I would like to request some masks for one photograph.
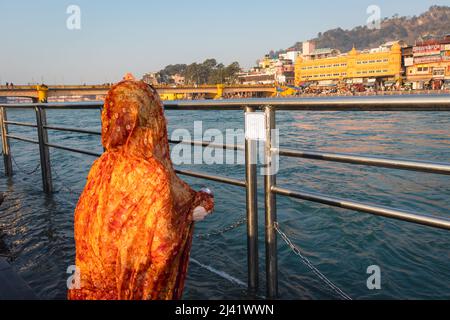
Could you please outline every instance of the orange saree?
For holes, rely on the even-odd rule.
[[[113,299],[180,299],[183,291],[192,239],[193,225],[192,210],[200,205],[210,212],[213,207],[213,198],[206,193],[196,192],[176,176],[170,158],[166,124],[161,101],[154,89],[142,82],[136,81],[123,81],[111,88],[107,96],[102,114],[102,143],[106,151],[93,165],[88,176],[86,185],[75,210],[76,265],[80,273],[81,287],[68,291],[68,298],[73,300],[96,299],[106,300]]]

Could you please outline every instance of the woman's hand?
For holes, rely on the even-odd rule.
[[[211,214],[213,212],[207,212],[205,208],[201,206],[197,206],[193,211],[193,220],[194,222],[198,222],[204,220],[207,216]]]
[[[193,211],[193,221],[196,222],[204,220],[205,218],[213,212],[214,206],[214,197],[211,191],[207,188],[203,188],[197,193]]]

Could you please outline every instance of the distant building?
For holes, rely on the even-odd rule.
[[[295,66],[291,59],[279,59],[278,60],[275,65],[275,79],[278,84],[287,85],[294,85],[295,79]]]
[[[302,51],[298,51],[294,49],[290,48],[292,49],[288,49],[287,52],[279,55],[279,59],[282,60],[290,60],[294,65],[297,58],[302,55]]]
[[[171,76],[171,78],[174,84],[177,85],[184,85],[185,83],[185,77],[179,74],[174,74],[176,75]]]
[[[265,84],[263,85],[272,84],[276,84],[278,76],[280,71],[280,66],[282,70],[282,66],[279,59],[273,59],[270,55],[266,55],[258,61],[258,66],[246,72],[242,72],[238,74],[238,79],[239,83],[246,85],[258,85]]]
[[[246,85],[270,84],[274,84],[276,81],[276,74],[273,72],[259,68],[255,68],[247,72],[243,72],[238,74],[238,79],[239,83]]]
[[[145,73],[142,79],[142,81],[148,84],[153,85],[157,85],[160,83],[159,80],[159,74],[156,72]]]
[[[413,66],[414,62],[413,51],[413,46],[407,46],[402,48],[402,76],[405,81],[407,77],[407,68],[411,66]]]
[[[395,41],[391,41],[384,43],[386,44],[382,44],[380,47],[381,50],[391,50],[393,45],[397,45],[401,47],[399,48],[403,48],[401,49],[408,47],[408,45],[405,41],[401,40],[393,40]]]
[[[310,55],[303,55],[304,58],[308,60],[312,60],[319,59],[334,57],[338,56],[341,52],[339,50],[330,48],[324,48],[320,49],[317,49],[313,51]]]
[[[272,84],[293,85],[295,81],[295,67],[294,62],[301,53],[298,51],[292,49],[288,49],[286,53],[281,54],[276,58],[272,58],[268,55],[258,61],[258,66],[247,72],[240,73],[237,78],[241,84],[251,85],[254,84]]]
[[[412,55],[405,64],[406,70],[406,78],[409,83],[411,83],[413,89],[437,89],[441,88],[443,84],[450,81],[450,36],[446,36],[439,40],[433,39],[416,43],[416,45],[412,47]]]
[[[303,43],[303,49],[302,58],[305,60],[313,60],[334,57],[340,54],[340,51],[336,49],[329,48],[325,48],[317,49],[314,42],[310,41]]]
[[[269,56],[271,55],[265,55],[265,57],[259,60],[258,65],[259,68],[262,69],[272,69],[274,66],[275,62],[276,61]]]
[[[298,58],[295,65],[295,84],[299,85],[305,82],[311,82],[324,83],[328,84],[343,81],[347,83],[380,83],[389,82],[389,84],[393,84],[401,79],[402,69],[402,52],[399,43],[394,43],[388,47],[382,47],[371,50],[358,51],[354,48],[349,52],[345,54],[340,54],[338,50],[332,49],[316,49],[310,53]]]
[[[303,55],[307,56],[312,54],[313,50],[314,52],[316,48],[315,42],[309,41],[305,41],[307,42],[303,42],[302,46],[303,48]]]

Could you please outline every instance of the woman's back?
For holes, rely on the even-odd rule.
[[[132,81],[125,81],[113,87],[108,95],[102,115],[102,141],[107,151],[94,163],[88,176],[87,183],[78,203],[75,214],[76,265],[80,273],[81,284],[80,288],[69,290],[69,299],[180,299],[183,290],[192,239],[193,225],[193,209],[200,204],[212,211],[213,201],[207,194],[194,192],[189,186],[177,177],[170,161],[165,119],[163,115],[162,105],[154,92],[140,82]]]

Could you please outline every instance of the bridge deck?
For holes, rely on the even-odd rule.
[[[105,96],[111,87],[110,86],[94,85],[70,85],[66,86],[56,85],[54,86],[48,86],[47,97],[74,96]],[[159,94],[202,94],[215,95],[219,93],[219,89],[217,85],[185,86],[179,86],[175,87],[171,86],[164,86],[160,85],[155,87]],[[261,85],[231,85],[221,87],[221,95],[244,93],[256,93],[268,95],[275,93],[275,86]],[[24,97],[38,99],[38,92],[36,86],[21,86],[8,87],[0,85],[0,97]]]

